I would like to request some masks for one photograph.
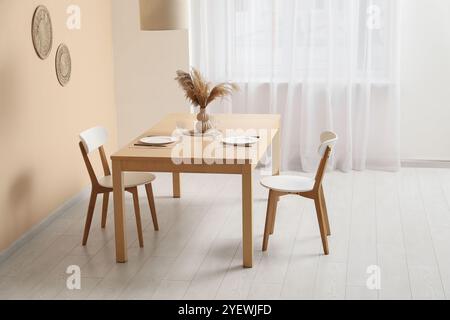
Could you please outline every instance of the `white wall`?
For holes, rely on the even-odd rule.
[[[401,8],[401,76],[402,92],[401,96],[402,142],[402,158],[418,160],[450,160],[450,39],[450,0],[402,0]]]
[[[119,145],[122,146],[155,124],[167,113],[189,111],[188,105],[185,101],[182,93],[174,79],[176,75],[176,70],[181,69],[185,70],[189,68],[189,54],[188,31],[140,31],[139,0],[112,0],[113,15],[113,33],[115,61],[116,103],[118,111],[118,119]]]

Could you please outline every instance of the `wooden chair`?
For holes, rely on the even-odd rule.
[[[90,198],[82,244],[85,246],[87,242],[96,202],[98,194],[103,194],[103,201],[101,227],[105,229],[107,216],[109,197],[111,192],[113,192],[113,183],[111,173],[105,152],[103,147],[107,140],[107,132],[105,128],[99,127],[95,127],[80,134],[81,140],[79,144],[83,158],[87,168],[92,185],[92,190]],[[157,232],[159,229],[156,212],[152,187],[152,183],[156,178],[153,174],[136,172],[132,173],[124,173],[124,182],[125,190],[133,195],[133,199],[137,226],[138,235],[140,247],[144,246],[141,220],[139,204],[138,186],[145,185],[147,195],[154,227]],[[91,163],[88,155],[98,149],[101,160],[104,173],[104,177],[98,179]]]
[[[328,242],[327,238],[331,233],[326,204],[322,183],[327,163],[332,151],[332,149],[338,138],[336,134],[332,132],[324,132],[321,136],[321,144],[319,148],[319,153],[322,157],[316,174],[315,179],[298,176],[274,176],[265,178],[261,180],[261,184],[265,187],[269,189],[269,197],[267,209],[264,237],[262,250],[267,252],[269,237],[273,234],[275,224],[277,205],[280,197],[288,195],[297,195],[314,200],[321,236],[325,256],[329,254]]]

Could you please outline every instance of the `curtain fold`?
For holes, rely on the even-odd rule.
[[[252,113],[278,113],[282,115],[282,170],[315,171],[319,158],[317,151],[320,132],[333,129],[340,137],[331,162],[333,167],[346,171],[370,169],[395,170],[400,168],[399,115],[397,0],[191,0],[191,63],[213,82],[231,81],[239,84],[242,89],[229,100],[215,103],[209,110],[215,112]]]

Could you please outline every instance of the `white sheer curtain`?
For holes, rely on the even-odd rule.
[[[397,0],[191,0],[191,61],[193,66],[201,70],[208,79],[213,82],[232,81],[240,84],[241,90],[228,102],[217,103],[209,109],[214,112],[257,113],[280,113],[282,117],[282,170],[316,170],[318,160],[317,149],[320,131],[329,130],[336,131],[340,139],[332,160],[333,166],[345,171],[369,169],[397,170],[400,166],[399,151],[399,115],[397,65]]]

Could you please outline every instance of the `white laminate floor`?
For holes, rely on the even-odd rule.
[[[255,176],[254,205],[254,234],[255,246],[254,269],[242,269],[241,228],[241,181],[239,176],[182,175],[182,199],[171,199],[171,176],[160,174],[154,186],[161,232],[153,232],[145,192],[141,192],[141,212],[145,229],[145,249],[138,248],[131,198],[127,200],[127,221],[129,252],[129,263],[115,264],[112,201],[110,206],[107,230],[100,229],[101,198],[99,198],[88,244],[85,248],[80,245],[87,202],[78,203],[0,265],[0,299],[445,299],[450,297],[450,170],[438,169],[404,169],[398,173],[375,172],[371,171],[346,173],[330,172],[326,177],[325,186],[332,231],[330,240],[331,255],[323,256],[313,202],[299,197],[288,197],[280,200],[275,233],[270,240],[268,253],[261,252],[267,193],[257,182],[259,178]],[[66,268],[74,264],[81,268],[81,290],[68,290]],[[368,266],[379,266],[381,290],[368,290]]]

